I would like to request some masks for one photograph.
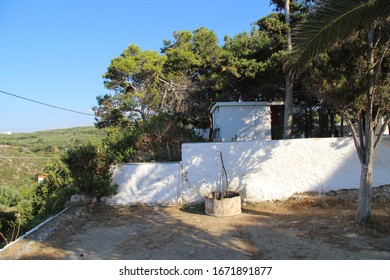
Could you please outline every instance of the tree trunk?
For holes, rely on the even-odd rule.
[[[335,120],[335,116],[334,111],[331,111],[330,116],[330,135],[328,136],[332,137],[336,137],[339,135],[336,132]]]
[[[372,213],[372,207],[371,202],[372,192],[373,176],[372,172],[373,170],[372,161],[369,165],[361,164],[361,174],[359,192],[359,200],[357,214],[357,223],[363,223],[369,221],[371,217]]]
[[[312,107],[310,107],[309,116],[310,121],[309,126],[309,138],[313,137],[314,124],[313,111],[314,111]]]
[[[213,140],[213,128],[214,130],[213,123],[212,116],[213,115],[209,114],[209,142],[212,142]]]
[[[304,134],[305,138],[308,138],[309,132],[309,123],[308,114],[309,116],[308,112],[308,108],[306,105],[304,111],[305,112],[305,116],[304,120],[305,120]]]
[[[324,138],[329,136],[329,117],[328,113],[325,108],[320,108],[318,112],[319,118],[319,136],[320,138]]]
[[[359,157],[361,162],[361,174],[359,192],[359,198],[357,214],[357,223],[363,223],[369,221],[372,213],[371,206],[373,179],[372,170],[373,172],[374,152],[374,146],[375,128],[373,124],[373,120],[374,114],[373,115],[374,99],[374,33],[375,29],[372,25],[368,31],[368,51],[369,67],[367,75],[368,81],[368,85],[366,109],[363,118],[364,122],[358,122],[361,128],[359,129],[360,139],[360,155]]]
[[[290,75],[286,75],[286,83],[285,102],[284,123],[284,128],[283,139],[291,139],[292,137],[292,122],[293,118],[292,115],[293,95],[293,89],[292,80]]]
[[[171,149],[170,148],[168,142],[166,144],[167,156],[169,161],[172,161]]]
[[[286,74],[286,78],[285,101],[285,105],[284,122],[283,135],[283,139],[292,139],[292,120],[293,120],[292,116],[293,94],[293,87],[292,78],[290,74]],[[285,20],[287,27],[287,52],[290,52],[292,48],[291,38],[290,17],[290,0],[285,0]]]

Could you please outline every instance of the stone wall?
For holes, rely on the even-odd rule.
[[[198,201],[202,201],[209,192],[222,190],[224,179],[220,157],[221,152],[229,183],[229,190],[239,191],[243,199],[249,201],[260,201],[282,199],[288,198],[294,193],[307,191],[324,192],[331,190],[358,188],[360,177],[360,165],[352,138],[327,138],[317,139],[310,139],[276,140],[216,143],[190,143],[182,145],[182,163],[169,163],[126,164],[115,168],[114,179],[120,184],[119,193],[107,202],[114,204],[156,203],[161,204],[187,203]],[[390,184],[390,137],[385,137],[377,151],[374,166],[374,186]]]
[[[173,163],[149,163],[123,164],[115,167],[114,172],[114,181],[119,184],[118,194],[106,200],[106,203],[119,205],[143,203],[146,204],[175,204],[180,202],[181,190],[181,181],[180,162],[175,162]]]
[[[220,152],[222,152],[224,164],[227,172],[230,190],[239,191],[244,199],[251,201],[260,201],[282,199],[289,198],[293,193],[310,191],[321,192],[341,189],[358,188],[360,179],[360,164],[352,138],[312,138],[310,139],[302,139],[267,141],[232,142],[228,143],[212,143],[184,144],[182,149],[183,197],[184,201],[202,200],[205,195],[211,191],[221,189],[221,167]],[[390,138],[386,137],[377,151],[374,166],[374,186],[390,184]]]

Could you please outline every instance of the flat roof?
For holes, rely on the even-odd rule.
[[[282,101],[253,101],[251,102],[217,102],[212,108],[210,112],[213,113],[217,107],[223,107],[244,106],[269,106],[280,105],[284,105],[284,102]]]

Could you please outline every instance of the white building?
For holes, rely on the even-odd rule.
[[[0,132],[0,134],[7,135],[12,135],[12,132],[10,131],[2,131],[4,132]]]
[[[218,102],[212,107],[211,112],[213,120],[213,140],[222,142],[241,141],[281,139],[281,127],[283,124],[283,111],[284,109],[283,102]]]

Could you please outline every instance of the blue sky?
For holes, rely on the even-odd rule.
[[[213,30],[217,35],[221,45],[225,35],[233,36],[244,31],[250,31],[251,23],[273,11],[268,0],[243,0],[239,1],[221,0],[198,0],[194,1],[178,0],[112,0],[108,1],[94,0],[0,0],[0,90],[53,105],[92,114],[91,108],[96,105],[96,97],[105,93],[102,76],[105,72],[112,58],[117,57],[129,44],[136,44],[143,50],[160,50],[164,39],[172,39],[172,32],[180,30],[192,30],[203,27]],[[33,103],[0,93],[0,131],[24,132],[80,126],[93,125],[94,117],[63,111]]]

